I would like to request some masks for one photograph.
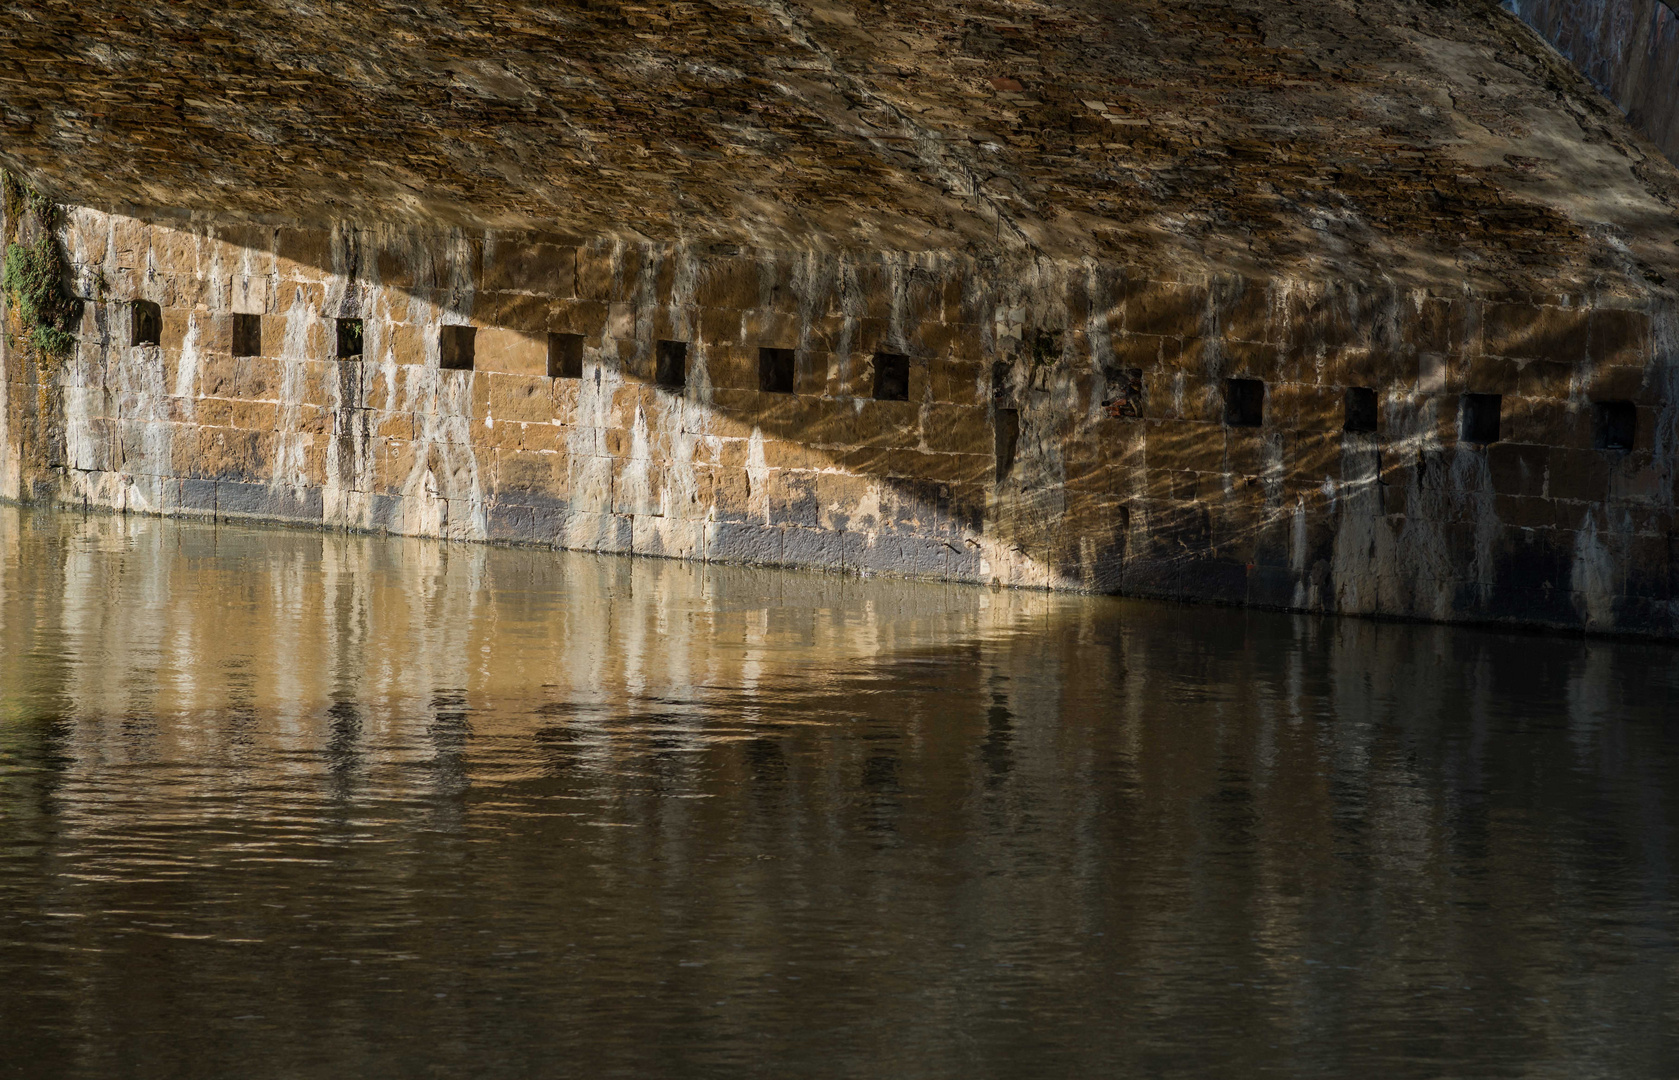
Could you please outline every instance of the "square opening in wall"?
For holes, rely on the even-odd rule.
[[[909,357],[900,354],[880,353],[874,357],[874,378],[873,395],[876,400],[907,401],[909,397]]]
[[[1633,449],[1636,435],[1637,411],[1634,403],[1625,401],[1594,402],[1594,445],[1601,450],[1627,451]]]
[[[796,359],[795,350],[780,348],[761,348],[759,368],[760,380],[760,390],[764,392],[790,394],[795,391]]]
[[[1015,409],[998,408],[995,412],[994,441],[995,469],[995,480],[999,483],[1008,477],[1013,467],[1018,446],[1019,426],[1019,412]]]
[[[131,327],[131,344],[137,346],[155,346],[161,343],[161,309],[157,303],[143,300],[136,300],[130,303]]]
[[[993,363],[991,374],[991,389],[993,401],[1000,403],[1006,402],[1011,399],[1013,392],[1012,380],[1013,366],[1005,362],[999,361]]]
[[[252,357],[261,355],[261,316],[253,314],[234,314],[232,324],[232,355],[236,357]]]
[[[476,328],[462,325],[445,325],[439,327],[439,368],[446,370],[473,370],[475,361],[475,340]]]
[[[1501,395],[1491,394],[1464,394],[1461,399],[1460,420],[1460,439],[1465,442],[1484,445],[1498,442],[1500,434]]]
[[[363,352],[364,322],[360,319],[340,318],[335,320],[336,330],[336,357],[341,360],[360,359]]]
[[[548,333],[547,374],[552,378],[580,379],[582,375],[584,338],[581,334],[567,333]]]
[[[1351,387],[1346,390],[1345,401],[1344,430],[1348,432],[1363,433],[1372,433],[1378,431],[1378,400],[1376,392],[1373,388],[1359,387]]]
[[[680,341],[658,341],[656,349],[656,362],[655,381],[658,386],[668,389],[683,389],[686,384],[686,358],[688,343]]]
[[[1225,379],[1225,425],[1236,427],[1257,427],[1263,425],[1264,411],[1265,387],[1261,380],[1240,378]]]

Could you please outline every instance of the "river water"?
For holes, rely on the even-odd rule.
[[[1679,1073],[1679,649],[1663,645],[1329,619],[470,545],[0,509],[0,1074],[33,1077],[1170,1076],[1670,1076]]]

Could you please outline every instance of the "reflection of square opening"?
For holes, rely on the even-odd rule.
[[[760,389],[764,392],[791,394],[795,391],[796,359],[794,350],[781,348],[760,348]]]
[[[1594,402],[1594,443],[1597,449],[1606,450],[1625,451],[1633,449],[1636,433],[1637,411],[1634,403],[1623,401]]]
[[[1500,434],[1501,394],[1464,394],[1461,400],[1460,423],[1460,439],[1465,442],[1485,445],[1499,441]]]
[[[1262,380],[1237,378],[1225,380],[1225,424],[1235,427],[1257,427],[1263,424],[1265,388]]]
[[[1377,395],[1374,389],[1362,387],[1351,387],[1346,390],[1345,403],[1344,430],[1348,432],[1367,433],[1377,432],[1378,427],[1378,404]]]
[[[548,337],[547,374],[552,378],[580,379],[582,375],[584,339],[582,335],[570,333],[550,333]]]
[[[446,370],[472,370],[475,362],[475,340],[476,328],[462,325],[445,325],[439,327],[439,367]]]
[[[900,354],[880,353],[874,357],[874,380],[873,397],[878,400],[906,401],[909,396],[909,357]]]
[[[137,346],[158,346],[161,340],[161,308],[156,302],[137,300],[131,303],[131,344]]]
[[[362,319],[341,318],[336,320],[336,356],[340,359],[359,359],[362,355],[363,349],[364,324]]]
[[[680,341],[658,341],[656,352],[656,362],[655,381],[659,386],[669,389],[683,389],[686,384],[686,358],[688,343]]]
[[[236,357],[251,357],[261,355],[261,316],[253,314],[234,314],[232,326],[232,355]]]

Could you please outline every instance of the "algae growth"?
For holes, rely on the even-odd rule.
[[[7,227],[7,239],[0,285],[41,365],[69,357],[75,340],[64,328],[74,314],[75,304],[65,288],[66,264],[55,237],[60,207],[38,191],[9,173],[0,174],[4,192]],[[20,223],[25,214],[36,220],[36,239],[28,243],[20,239]]]

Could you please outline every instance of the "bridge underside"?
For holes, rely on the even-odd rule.
[[[0,411],[0,494],[126,511],[275,519],[438,536],[1396,616],[1514,622],[1672,636],[1679,632],[1679,365],[1679,171],[1531,30],[1489,0],[970,3],[450,4],[115,4],[43,3],[0,27],[0,161],[50,197],[7,189],[7,256],[51,266],[75,299],[56,324],[10,289]]]
[[[1674,265],[1675,174],[1584,82],[1492,0],[1347,5],[1339,0],[1056,0],[1052,3],[936,0],[905,6],[834,2],[496,3],[238,4],[49,0],[0,25],[0,160],[64,201],[145,215],[183,214],[216,221],[453,225],[804,249],[1022,252],[1255,272],[1336,273],[1523,287],[1665,276]]]

